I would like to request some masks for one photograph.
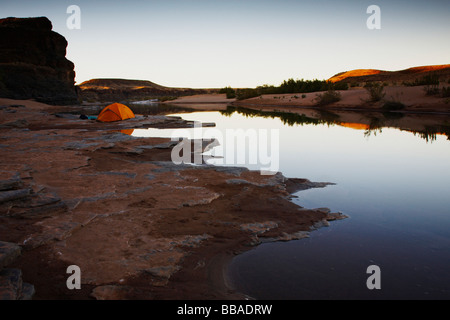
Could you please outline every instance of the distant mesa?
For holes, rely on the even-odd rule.
[[[211,93],[218,90],[212,89],[202,89],[180,88],[165,87],[157,84],[150,81],[142,80],[116,79],[93,79],[82,83],[78,86],[81,99],[86,102],[95,101],[105,102],[116,101],[129,101],[146,100],[164,97],[175,97],[199,94]]]
[[[77,103],[77,93],[74,84],[75,75],[74,64],[66,58],[67,41],[63,36],[53,31],[51,21],[45,17],[25,18],[11,18],[0,19],[0,97],[16,99],[35,99],[41,102],[63,105]]]
[[[358,69],[350,71],[344,72],[343,72],[336,74],[327,81],[336,82],[352,77],[358,77],[371,75],[378,74],[384,71],[381,70],[371,69]]]
[[[446,77],[450,76],[450,64],[443,65],[421,66],[398,71],[389,71],[373,69],[358,69],[339,73],[327,80],[334,83],[336,82],[359,83],[363,82],[380,81],[384,82],[387,81],[413,81],[418,78],[434,73],[438,74],[439,76]]]
[[[150,89],[165,90],[170,90],[170,88],[159,85],[154,83],[150,81],[142,80],[113,79],[94,79],[83,82],[78,86],[83,90],[93,89],[98,90],[105,90],[122,89],[137,90],[146,88]]]

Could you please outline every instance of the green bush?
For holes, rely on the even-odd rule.
[[[341,96],[340,93],[332,89],[327,90],[329,91],[322,93],[324,94],[317,94],[316,97],[317,105],[319,106],[323,106],[328,105],[332,103],[337,102],[341,100]]]
[[[257,97],[261,95],[258,91],[257,89],[246,88],[244,89],[237,89],[236,92],[236,99],[239,100],[249,99],[255,97]]]
[[[348,90],[350,84],[346,83],[332,83],[325,80],[309,80],[299,79],[295,80],[292,78],[283,81],[279,86],[267,85],[259,86],[254,89],[236,89],[236,96],[238,90],[256,90],[258,95],[273,94],[284,94],[307,93],[325,91],[332,89],[337,90]],[[228,87],[220,90],[221,93],[227,93],[227,90],[232,89]],[[257,93],[252,93],[253,95]]]
[[[341,82],[337,82],[336,84],[335,82],[333,86],[334,90],[348,90],[349,88],[348,83]]]
[[[256,89],[260,95],[267,94],[276,94],[281,93],[278,87],[273,86],[265,84],[266,85],[260,86],[259,85]]]
[[[302,79],[300,80],[291,78],[283,81],[279,86],[267,85],[259,86],[254,89],[249,88],[245,88],[233,90],[229,87],[224,88],[219,91],[221,93],[226,93],[232,95],[233,91],[236,96],[236,99],[241,100],[262,95],[277,94],[286,94],[307,93],[331,90],[348,90],[350,84],[346,83],[332,83],[325,80],[306,80]]]
[[[405,108],[405,105],[402,103],[398,101],[386,101],[382,108],[387,111],[390,111],[401,110]]]
[[[364,87],[368,92],[370,97],[369,102],[376,102],[380,101],[384,98],[385,94],[384,89],[384,85],[380,83],[367,83]]]
[[[423,85],[439,85],[440,81],[439,80],[439,75],[435,73],[431,73],[431,74],[425,76],[420,79],[422,80],[418,81]]]
[[[447,98],[450,97],[450,87],[443,87],[442,90],[441,94],[443,98]]]
[[[427,75],[413,81],[412,82],[404,81],[402,84],[406,86],[424,86],[422,85],[429,86],[438,86],[440,82],[439,79],[439,75],[435,73],[431,73]]]
[[[283,81],[278,87],[268,85],[260,86],[256,88],[260,94],[284,94],[303,93],[323,91],[328,90],[333,84],[327,81],[323,80],[305,80],[303,79],[299,80],[295,80],[291,78]],[[343,85],[343,90],[345,90],[345,85]]]
[[[227,99],[231,99],[236,98],[236,93],[234,89],[230,87],[225,87],[220,90],[219,93],[224,94],[226,94],[226,97]]]
[[[427,85],[423,88],[426,94],[426,95],[430,96],[432,95],[436,95],[440,93],[439,87],[435,85]]]

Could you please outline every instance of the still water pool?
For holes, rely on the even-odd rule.
[[[250,116],[239,112],[195,112],[176,115],[188,120],[217,123],[215,129],[222,130],[234,128],[276,130],[279,134],[279,169],[286,177],[305,178],[317,182],[332,182],[336,184],[322,189],[314,189],[298,192],[293,201],[305,208],[329,207],[332,211],[340,211],[347,215],[348,219],[332,222],[330,226],[311,232],[310,238],[287,242],[265,243],[234,258],[228,270],[230,281],[238,290],[256,299],[450,299],[450,142],[446,135],[434,135],[430,140],[412,132],[391,128],[379,128],[375,131],[364,130],[357,126],[344,126],[327,121],[288,121],[279,117]],[[381,271],[381,290],[368,290],[366,283],[369,276],[366,269],[371,265],[378,265]],[[172,136],[173,130],[150,129],[145,131],[135,130],[136,136]],[[220,147],[215,147],[216,156],[220,154]],[[253,170],[259,167],[247,165]],[[223,145],[227,141],[218,141]]]

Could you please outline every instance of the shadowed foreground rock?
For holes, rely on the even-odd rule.
[[[58,108],[34,102],[0,99],[0,148],[2,155],[0,166],[0,184],[3,201],[0,205],[0,240],[18,244],[23,252],[8,268],[21,270],[24,281],[33,284],[36,289],[35,299],[241,299],[245,297],[227,286],[225,265],[235,255],[266,241],[285,241],[305,237],[311,231],[341,217],[323,209],[310,210],[299,207],[290,200],[293,191],[316,187],[325,187],[328,183],[313,183],[305,179],[288,179],[280,173],[263,177],[259,172],[237,167],[217,167],[209,165],[176,165],[170,160],[174,142],[166,138],[139,138],[124,134],[120,130],[147,127],[192,127],[193,123],[174,117],[149,116],[113,123],[106,123],[57,116]],[[66,285],[67,269],[72,264],[81,268],[81,290],[69,290]],[[4,273],[8,287],[22,287],[11,279],[21,279],[19,272],[9,270]],[[21,119],[26,121],[24,127],[5,126]],[[25,105],[14,113],[9,112],[17,104]],[[205,140],[204,148],[213,143]]]
[[[24,283],[22,280],[22,270],[11,268],[3,268],[13,263],[21,254],[21,249],[19,245],[13,243],[1,242],[0,240],[0,300],[30,300],[35,292],[34,286],[28,283]]]

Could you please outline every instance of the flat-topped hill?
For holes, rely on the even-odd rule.
[[[83,82],[79,86],[82,90],[91,89],[103,90],[114,89],[123,89],[125,88],[139,90],[137,89],[150,88],[161,90],[171,90],[171,88],[162,86],[157,84],[150,81],[142,80],[115,79],[94,79]]]
[[[116,79],[94,79],[83,82],[78,87],[83,101],[99,101],[103,102],[108,101],[144,100],[165,97],[177,97],[189,95],[211,93],[218,90],[212,89],[200,89],[167,87],[159,85],[150,81],[144,80]]]

